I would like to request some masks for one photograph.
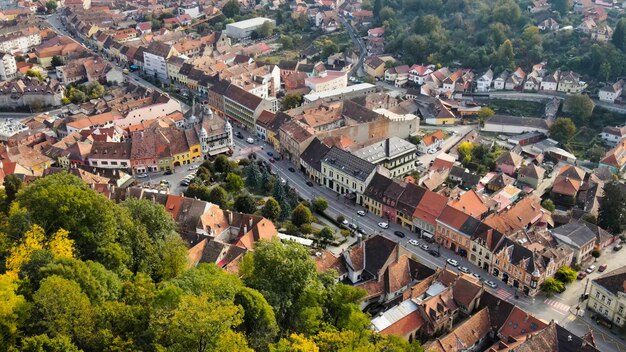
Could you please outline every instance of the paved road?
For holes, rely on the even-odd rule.
[[[365,216],[357,216],[356,211],[365,209],[360,206],[347,203],[326,187],[316,184],[312,187],[305,185],[308,180],[300,171],[289,172],[288,168],[293,166],[289,161],[281,160],[272,164],[273,170],[277,172],[279,177],[284,178],[290,186],[296,189],[301,198],[311,200],[317,197],[325,197],[330,205],[326,212],[332,218],[342,215],[350,222],[357,224],[368,235],[380,234],[400,244],[417,257],[418,261],[431,267],[442,267],[446,265],[446,259],[450,258],[458,261],[460,266],[465,266],[473,273],[480,275],[482,280],[487,279],[497,283],[498,287],[494,289],[485,286],[486,290],[499,297],[515,304],[547,322],[553,319],[566,326],[575,334],[582,337],[591,327],[596,335],[601,337],[596,339],[601,351],[626,351],[626,348],[621,341],[601,327],[596,324],[590,324],[585,317],[575,317],[575,304],[567,303],[568,301],[557,296],[549,301],[541,295],[535,298],[526,297],[521,295],[516,299],[514,289],[505,285],[500,281],[456,254],[444,248],[440,248],[441,257],[434,257],[423,250],[410,244],[409,240],[414,239],[423,242],[417,235],[396,224],[391,223],[389,229],[382,229],[377,226],[378,222],[387,221],[369,213]],[[244,139],[235,139],[235,156],[242,157],[254,149],[258,158],[269,162],[268,151],[274,152],[272,146],[262,142],[252,148],[244,140],[250,135],[245,131],[238,128],[244,135]],[[441,153],[455,144],[464,135],[472,130],[472,126],[457,126],[457,135],[447,140]],[[401,231],[407,235],[404,239],[394,235],[394,231]],[[421,158],[434,158],[436,154],[421,156]],[[430,244],[431,249],[437,249],[436,245]],[[459,270],[448,265],[454,272]],[[574,296],[579,293],[573,292]]]

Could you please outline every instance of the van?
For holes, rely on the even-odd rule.
[[[246,139],[246,142],[250,144],[253,144],[254,143],[254,139],[250,137]]]

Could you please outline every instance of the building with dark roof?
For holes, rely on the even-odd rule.
[[[323,179],[321,161],[331,148],[329,147],[317,138],[314,138],[309,145],[301,155],[300,160],[301,169],[306,175],[317,183],[321,183]]]
[[[536,132],[549,133],[549,125],[546,119],[521,117],[504,115],[494,115],[486,121],[482,131],[491,132],[513,134],[518,134],[530,132]]]
[[[359,204],[363,204],[362,196],[367,186],[375,174],[376,169],[376,165],[373,164],[337,147],[332,147],[321,161],[322,171],[325,186],[337,193],[343,195]]]
[[[596,243],[596,234],[588,227],[581,222],[575,221],[564,225],[557,227],[552,230],[552,234],[557,241],[568,246],[574,250],[574,261],[577,263],[581,263],[591,258],[591,253],[593,250]]]

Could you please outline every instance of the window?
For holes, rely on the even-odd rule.
[[[611,298],[607,299],[607,305],[609,305],[610,307],[612,300],[610,299]]]
[[[594,309],[597,309],[597,303],[594,302]]]
[[[621,316],[622,315],[624,310],[624,306],[620,305],[618,312]]]
[[[616,322],[619,326],[621,322],[621,318],[619,317],[617,317]]]
[[[596,298],[599,299],[600,297],[600,292],[596,292]]]

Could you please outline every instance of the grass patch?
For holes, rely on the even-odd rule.
[[[507,100],[495,99],[489,102],[489,107],[497,113],[515,116],[534,117],[539,117],[543,116],[545,108],[544,104],[536,102],[519,101]]]

